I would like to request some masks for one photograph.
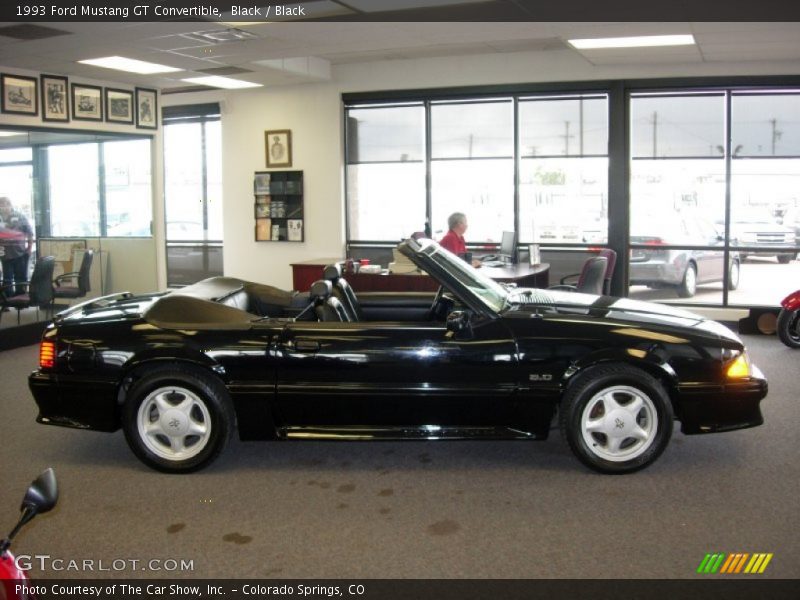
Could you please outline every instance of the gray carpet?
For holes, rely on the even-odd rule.
[[[211,469],[189,476],[167,476],[148,470],[131,455],[121,434],[103,434],[36,425],[36,408],[26,388],[26,375],[36,364],[35,346],[0,353],[1,464],[0,526],[7,530],[13,525],[24,489],[37,472],[53,465],[61,483],[61,502],[55,511],[38,519],[20,535],[14,547],[18,554],[47,554],[54,558],[101,561],[108,567],[114,559],[193,559],[194,571],[168,573],[169,577],[528,578],[691,578],[706,552],[774,552],[774,557],[763,577],[800,577],[800,514],[800,466],[796,447],[800,417],[796,379],[800,364],[800,352],[785,348],[773,337],[747,337],[753,358],[770,379],[771,393],[763,404],[766,425],[750,430],[690,438],[677,432],[665,454],[653,467],[634,475],[611,477],[590,473],[575,460],[557,435],[545,443],[500,442],[324,443],[232,443]],[[49,567],[32,573],[35,577],[162,576],[166,573],[125,569],[121,573],[56,571]]]

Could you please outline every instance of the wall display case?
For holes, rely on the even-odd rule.
[[[303,171],[271,171],[269,172],[256,172],[254,178],[254,197],[255,241],[281,241],[304,242],[304,234]]]

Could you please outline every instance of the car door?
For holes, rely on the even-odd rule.
[[[286,327],[273,349],[277,367],[276,411],[281,422],[288,426],[308,425],[333,427],[486,426],[506,419],[515,389],[515,346],[506,328],[499,319],[475,317],[468,335],[452,335],[443,324],[427,322],[375,322],[369,323],[293,322]]]
[[[724,254],[722,249],[707,249],[697,252],[700,257],[698,261],[698,282],[714,282],[722,280],[724,271]],[[697,219],[694,223],[697,233],[698,239],[703,239],[708,246],[716,247],[720,247],[724,241],[711,223],[702,219]]]

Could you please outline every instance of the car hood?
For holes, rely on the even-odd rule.
[[[699,334],[727,340],[741,344],[741,340],[730,329],[719,323],[686,310],[661,304],[608,296],[600,296],[562,291],[520,288],[510,293],[507,314],[515,316],[550,313],[583,315],[601,320],[620,322],[640,328],[657,329],[665,328],[670,329],[680,328],[689,329]]]

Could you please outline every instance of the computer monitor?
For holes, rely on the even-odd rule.
[[[503,231],[501,243],[498,254],[503,259],[513,264],[517,264],[517,236],[515,231]]]

